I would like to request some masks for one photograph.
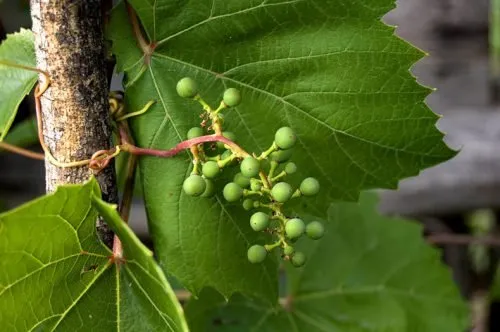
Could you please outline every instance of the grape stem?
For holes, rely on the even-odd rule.
[[[273,182],[274,182],[279,179],[287,175],[288,174],[284,171],[281,172],[277,175],[273,177],[270,179],[272,183]]]
[[[120,136],[122,139],[123,144],[120,146],[122,151],[125,151],[135,155],[143,155],[167,158],[173,157],[183,151],[199,144],[211,142],[221,142],[230,147],[236,157],[243,158],[250,156],[249,154],[234,142],[221,135],[213,134],[215,135],[206,135],[186,140],[181,142],[174,147],[168,150],[162,150],[150,148],[140,148],[126,141],[123,141],[123,136],[121,128],[120,130]]]

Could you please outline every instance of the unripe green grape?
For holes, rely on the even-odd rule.
[[[243,188],[247,188],[250,184],[250,179],[246,177],[242,174],[240,173],[238,173],[234,176],[233,181],[241,187]]]
[[[281,149],[289,149],[293,147],[295,145],[296,141],[296,136],[294,132],[291,128],[287,127],[283,127],[279,129],[278,129],[275,135],[275,142],[277,146]]]
[[[297,167],[295,163],[291,162],[290,162],[285,165],[285,172],[288,174],[292,174],[296,172],[297,171]]]
[[[209,179],[205,179],[206,184],[206,188],[201,197],[207,198],[212,197],[215,195],[215,186],[213,182]]]
[[[234,88],[230,88],[226,90],[225,91],[223,95],[223,100],[226,105],[230,107],[234,107],[240,104],[241,100],[241,94],[239,90]]]
[[[187,138],[190,139],[202,136],[204,135],[204,132],[202,128],[198,127],[192,127],[187,133]]]
[[[260,170],[260,161],[252,157],[247,157],[241,162],[240,169],[242,174],[247,177],[250,178],[254,177],[258,175]]]
[[[205,177],[208,178],[213,178],[217,176],[220,172],[220,169],[216,161],[208,161],[202,165],[202,172]]]
[[[308,237],[314,240],[317,240],[323,237],[325,231],[324,227],[322,223],[317,221],[313,221],[306,226],[306,233]]]
[[[304,232],[306,227],[304,223],[301,219],[297,218],[293,218],[288,220],[285,225],[285,232],[288,238],[292,239],[296,239],[300,237]]]
[[[300,185],[300,192],[305,196],[312,196],[316,195],[319,191],[320,187],[318,180],[312,177],[310,177],[303,180]]]
[[[288,183],[284,182],[281,182],[274,185],[271,191],[271,194],[274,200],[281,203],[287,202],[291,197],[293,193],[292,187]]]
[[[263,246],[259,245],[254,245],[248,249],[247,254],[248,261],[255,264],[256,263],[260,263],[264,261],[267,255],[267,251],[266,250]]]
[[[306,257],[304,253],[300,252],[295,252],[291,258],[291,262],[293,266],[298,267],[300,267],[304,265],[306,261]]]
[[[225,199],[229,202],[234,202],[240,199],[243,193],[243,189],[237,184],[233,182],[229,182],[231,183],[226,184],[223,190],[223,195]]]
[[[292,155],[293,149],[290,149],[286,150],[281,150],[272,152],[270,156],[271,160],[276,162],[281,163],[288,161]]]
[[[259,181],[255,180],[253,181],[251,181],[250,187],[252,191],[260,191],[262,187],[262,185]]]
[[[251,199],[248,198],[244,200],[242,206],[243,204],[243,208],[248,211],[254,208],[254,201]]]
[[[198,88],[197,84],[192,78],[188,77],[185,77],[178,81],[176,88],[177,92],[181,97],[186,98],[192,98],[196,96],[198,92]]]
[[[184,180],[183,187],[183,189],[186,194],[190,196],[199,196],[204,193],[204,192],[206,188],[206,184],[205,179],[204,180],[201,176],[194,174],[193,174]]]
[[[250,221],[251,228],[255,231],[261,231],[265,229],[269,226],[270,221],[269,220],[269,215],[263,212],[256,212],[251,216]]]
[[[284,254],[288,256],[292,255],[295,252],[294,247],[287,245],[289,246],[286,246],[283,250]]]

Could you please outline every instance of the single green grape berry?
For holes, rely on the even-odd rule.
[[[299,238],[305,231],[305,227],[306,228],[304,223],[301,219],[297,218],[293,218],[288,220],[285,225],[285,232],[288,238],[293,239]]]
[[[223,195],[225,199],[229,202],[234,202],[240,199],[243,193],[243,188],[242,188],[237,184],[233,182],[229,182],[231,183],[226,184],[223,190]]]
[[[226,105],[230,107],[234,107],[240,104],[241,100],[241,94],[239,90],[234,88],[230,88],[226,90],[225,91],[223,95],[223,100]]]
[[[243,201],[243,208],[248,211],[254,208],[254,201],[251,199],[248,198]]]
[[[281,150],[272,152],[270,156],[271,160],[276,162],[281,163],[288,161],[292,155],[293,149],[290,149],[286,150]]]
[[[198,88],[197,84],[192,78],[188,77],[185,77],[178,81],[176,88],[178,95],[184,98],[192,98],[196,96],[198,92]]]
[[[220,172],[220,169],[216,161],[208,161],[202,165],[202,172],[205,177],[208,178],[213,178],[217,176]]]
[[[240,173],[238,173],[234,176],[233,181],[241,187],[243,188],[247,188],[250,184],[250,179],[246,177],[242,174]]]
[[[207,198],[212,197],[215,195],[215,186],[213,182],[209,179],[205,179],[206,184],[206,188],[201,197]]]
[[[205,179],[200,176],[200,175],[193,174],[184,180],[183,187],[183,189],[186,194],[190,196],[199,196],[204,193],[204,192],[206,188],[206,184]]]
[[[273,186],[272,191],[271,189],[271,194],[274,200],[281,203],[287,202],[291,197],[293,193],[292,187],[288,183],[284,182],[279,182]]]
[[[255,180],[253,181],[251,181],[250,187],[252,191],[260,191],[262,187],[262,185],[259,181]]]
[[[247,177],[250,178],[254,177],[258,175],[260,170],[260,161],[252,157],[247,157],[241,162],[240,169],[242,174]]]
[[[316,195],[319,191],[320,187],[318,180],[312,177],[308,177],[301,182],[300,187],[300,192],[305,196],[312,196]]]
[[[187,133],[187,138],[190,139],[202,136],[204,135],[204,132],[202,128],[198,127],[192,127]]]
[[[275,142],[277,146],[281,149],[288,149],[292,148],[295,144],[297,139],[295,134],[293,130],[291,128],[287,127],[280,127],[282,128],[278,129],[275,135]]]
[[[298,267],[300,267],[304,265],[306,261],[306,257],[304,253],[300,252],[295,252],[291,258],[291,262],[293,266]]]
[[[285,172],[288,174],[292,174],[296,172],[297,171],[297,167],[295,163],[291,162],[290,162],[285,165]]]
[[[256,212],[251,216],[250,221],[251,228],[255,231],[261,231],[265,229],[269,226],[270,221],[269,219],[269,215],[263,212]]]
[[[267,255],[267,251],[266,250],[263,246],[259,245],[253,245],[253,246],[249,248],[247,254],[248,260],[252,263],[260,263],[264,261]]]
[[[317,221],[314,221],[309,223],[306,227],[306,233],[308,237],[314,240],[317,240],[323,237],[325,231],[324,227],[322,223]]]
[[[294,247],[287,245],[289,246],[287,246],[283,249],[283,253],[288,256],[292,255],[295,251]]]

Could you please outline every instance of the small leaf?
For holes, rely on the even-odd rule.
[[[97,181],[91,180],[87,184],[60,187],[54,194],[43,197],[12,211],[0,215],[0,320],[5,331],[153,331],[187,331],[181,308],[163,274],[152,258],[151,252],[141,244],[132,232],[120,219],[113,207],[101,201]],[[117,264],[110,260],[111,252],[98,239],[94,227],[99,210],[122,241],[125,262]]]
[[[209,331],[260,331],[357,332],[405,332],[414,331],[437,332],[450,332],[465,331],[468,326],[467,309],[451,279],[449,271],[442,266],[438,251],[428,245],[422,238],[420,225],[404,220],[384,217],[375,212],[376,200],[372,194],[362,194],[360,204],[348,203],[336,204],[330,208],[326,235],[313,245],[307,240],[296,247],[307,254],[308,260],[304,268],[296,269],[287,264],[287,276],[288,294],[282,300],[278,310],[261,302],[236,296],[227,305],[224,299],[211,290],[203,291],[198,300],[193,300],[188,304],[186,312],[192,332]]]
[[[13,122],[19,106],[24,97],[29,94],[36,82],[38,75],[36,72],[14,67],[7,65],[10,63],[31,67],[36,67],[34,44],[34,37],[31,30],[21,29],[20,32],[9,34],[6,40],[0,44],[0,141],[4,138]]]

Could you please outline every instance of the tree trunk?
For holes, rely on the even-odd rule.
[[[90,158],[96,151],[110,148],[112,143],[112,134],[108,101],[108,89],[105,62],[105,53],[103,27],[103,14],[101,10],[101,0],[31,0],[31,8],[37,63],[38,68],[47,72],[51,80],[50,86],[41,98],[43,126],[43,134],[47,145],[56,159],[61,162],[79,161]],[[58,185],[82,183],[86,181],[93,175],[88,166],[65,168],[56,167],[46,160],[46,192],[54,191]],[[100,172],[97,176],[105,201],[117,202],[117,192],[113,162],[108,167]],[[105,243],[110,244],[112,240],[111,234],[103,223],[98,221],[98,230]],[[44,77],[40,76],[39,81],[43,83]]]

